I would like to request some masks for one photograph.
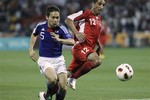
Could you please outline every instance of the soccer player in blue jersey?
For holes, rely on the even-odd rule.
[[[34,29],[32,35],[31,33],[30,41],[29,54],[31,58],[33,61],[37,61],[40,72],[44,75],[47,81],[47,91],[45,92],[40,92],[39,94],[40,100],[52,100],[52,94],[53,96],[56,92],[56,100],[64,100],[66,94],[67,84],[67,72],[64,57],[62,54],[62,45],[64,44],[68,45],[72,45],[74,44],[74,40],[73,40],[71,35],[68,31],[67,28],[59,23],[60,19],[60,10],[58,7],[54,6],[51,6],[47,8],[46,17],[46,21],[38,23],[36,27]],[[39,50],[39,58],[37,58],[37,56],[34,50],[34,47],[38,34],[40,39]]]

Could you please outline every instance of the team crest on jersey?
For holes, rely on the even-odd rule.
[[[45,31],[44,27],[43,29],[42,27],[41,31]]]

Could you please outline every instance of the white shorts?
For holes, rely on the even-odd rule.
[[[53,58],[43,57],[39,57],[38,62],[38,66],[41,73],[42,74],[44,75],[46,69],[50,67],[54,69],[55,70],[57,75],[60,73],[67,73],[66,66],[65,62],[64,57],[62,54],[60,57]]]

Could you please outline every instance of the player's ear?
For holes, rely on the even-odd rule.
[[[46,20],[48,20],[48,16],[46,16]]]
[[[91,7],[94,7],[95,3],[93,1],[91,4]]]

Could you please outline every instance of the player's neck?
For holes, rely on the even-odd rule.
[[[48,28],[52,28],[53,27],[48,24]]]
[[[94,9],[91,8],[90,11],[96,16],[100,15],[94,12]]]

